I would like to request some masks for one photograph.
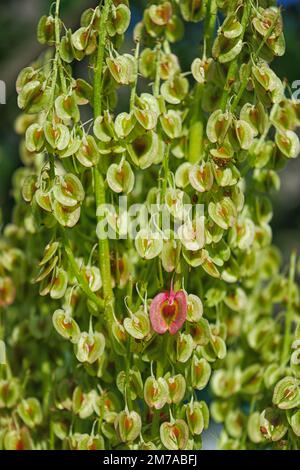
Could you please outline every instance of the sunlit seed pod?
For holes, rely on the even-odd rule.
[[[115,429],[119,437],[122,442],[132,442],[140,435],[142,427],[141,417],[137,412],[133,411],[124,410],[117,415],[114,423]]]
[[[192,323],[196,322],[197,323],[201,318],[203,314],[203,305],[201,299],[197,296],[193,294],[189,294],[187,297],[187,304],[188,302],[187,309],[187,320]]]
[[[5,451],[6,450],[33,450],[33,444],[31,436],[27,427],[23,427],[17,430],[10,430],[6,432],[3,441]]]
[[[272,6],[272,7],[264,9],[260,7],[259,8],[252,20],[252,23],[255,29],[260,35],[264,37],[269,34],[271,27],[272,29],[272,36],[279,37],[282,33],[283,29],[283,25],[282,18],[277,7]]]
[[[135,179],[135,177],[130,165],[126,160],[120,162],[120,164],[113,164],[108,168],[107,175],[107,182],[109,186],[114,192],[118,193],[122,193],[129,194],[133,190]]]
[[[50,292],[50,297],[54,299],[58,299],[62,298],[65,294],[67,288],[68,282],[68,276],[65,270],[61,268],[57,268],[55,272],[55,274],[52,281],[52,286]]]
[[[32,124],[27,128],[25,138],[26,147],[29,152],[37,152],[37,153],[43,150],[45,142],[43,127],[38,124]]]
[[[189,403],[186,407],[185,412],[186,410],[186,417],[189,428],[190,431],[192,435],[201,435],[204,429],[204,418],[202,408],[202,406],[200,402],[194,402],[194,401]]]
[[[170,20],[172,16],[172,6],[171,2],[167,1],[166,1],[158,5],[151,5],[149,8],[149,15],[152,22],[159,26],[163,26],[167,25]]]
[[[235,394],[239,391],[240,385],[240,380],[239,373],[235,373],[234,371],[230,371],[222,369],[213,372],[211,383],[211,386],[214,394],[219,397],[227,398]]]
[[[229,244],[232,246],[236,246],[242,250],[248,250],[252,246],[254,242],[255,232],[255,226],[253,222],[249,217],[244,219],[238,219],[236,223],[232,228],[229,235]]]
[[[189,198],[187,194],[183,191],[179,189],[168,188],[165,195],[165,201],[162,201],[162,203],[165,203],[167,209],[172,216],[176,219],[185,220],[187,215],[188,210],[186,206],[189,202]]]
[[[74,390],[72,397],[72,411],[82,419],[85,419],[92,415],[94,411],[94,406],[93,406],[96,396],[93,390],[87,394],[83,392],[80,386],[77,386]]]
[[[128,54],[118,55],[116,58],[107,58],[106,61],[110,72],[117,83],[123,85],[128,85],[134,82],[136,77],[136,66],[135,59],[132,55]]]
[[[53,211],[53,214],[55,218],[62,226],[70,228],[74,227],[78,222],[80,217],[80,213],[81,211],[80,207],[76,207],[64,206],[60,204],[57,200],[54,200],[52,207]]]
[[[115,132],[118,138],[121,139],[128,137],[133,130],[136,123],[136,120],[133,114],[124,112],[119,114],[118,114],[115,120],[114,127]]]
[[[179,374],[172,376],[168,373],[165,377],[166,382],[168,387],[168,392],[167,403],[171,404],[172,403],[176,404],[180,403],[183,399],[185,395],[186,389],[186,382],[184,376],[181,374]]]
[[[231,114],[227,112],[223,113],[220,109],[215,110],[210,116],[208,121],[206,130],[208,139],[213,143],[217,143],[222,144],[227,134],[232,122],[232,118]]]
[[[161,377],[157,379],[153,377],[148,377],[145,382],[144,387],[144,399],[147,405],[151,408],[158,410],[162,408],[166,404],[169,395],[169,391],[167,383],[165,379]]]
[[[294,377],[285,377],[277,383],[274,389],[273,398],[273,403],[279,408],[283,410],[287,410],[295,408],[300,405],[300,380]]]
[[[41,424],[43,418],[42,413],[42,409],[39,401],[35,398],[28,398],[22,400],[19,404],[17,408],[17,412],[19,416],[22,420],[29,428],[33,428]]]
[[[99,359],[104,352],[105,346],[105,338],[103,334],[99,332],[90,333],[82,332],[80,335],[78,340],[75,346],[75,354],[79,362],[87,362],[90,364],[92,364]]]
[[[155,129],[156,125],[157,125],[158,115],[154,110],[147,106],[143,109],[141,109],[137,107],[134,108],[134,115],[139,124],[146,130],[151,130]]]
[[[81,106],[92,102],[93,96],[93,88],[88,82],[84,80],[79,78],[80,79],[74,80],[73,91],[74,91],[77,104]]]
[[[179,227],[178,232],[178,237],[181,242],[186,249],[186,250],[198,252],[200,250],[205,246],[205,243],[204,216],[201,216],[193,221],[189,221]]]
[[[161,94],[166,101],[171,104],[180,104],[188,94],[189,86],[188,80],[180,74],[176,74],[171,78],[164,82],[161,87]]]
[[[236,166],[232,164],[229,164],[225,167],[214,165],[213,167],[215,179],[218,185],[218,186],[223,187],[235,186],[239,181],[241,177],[240,173]]]
[[[59,178],[59,179],[53,188],[53,193],[54,197],[61,205],[69,207],[73,207],[80,203],[84,200],[85,194],[82,184],[78,177],[71,173],[69,173]]]
[[[106,24],[108,33],[113,38],[116,34],[121,35],[125,33],[129,26],[131,18],[131,12],[127,5],[121,3],[114,8],[112,13],[109,18],[107,25]]]
[[[18,97],[18,105],[20,109],[25,110],[30,114],[35,114],[41,111],[47,107],[49,102],[50,97],[50,93],[48,88],[44,88],[44,84],[37,80],[29,82],[22,88]]]
[[[3,408],[11,408],[13,407],[19,402],[21,393],[21,387],[18,379],[12,378],[8,379],[10,380],[3,380],[5,379],[0,380],[0,409]]]
[[[216,59],[221,63],[227,63],[233,61],[241,52],[243,47],[243,43],[242,39],[237,38],[229,39],[224,36],[220,35],[214,41],[212,52],[212,56]]]
[[[159,67],[160,65],[160,76],[162,80],[172,80],[173,77],[180,73],[180,67],[178,58],[175,54],[169,53],[163,53],[162,52]]]
[[[300,409],[299,411],[295,411],[297,412],[293,414],[290,420],[291,427],[296,436],[300,437]]]
[[[282,439],[286,434],[288,429],[285,423],[284,416],[281,411],[274,408],[266,408],[260,415],[260,432],[264,438],[273,442],[276,442]]]
[[[81,271],[87,282],[91,291],[93,292],[97,292],[102,286],[102,280],[100,270],[97,266],[81,266]]]
[[[197,0],[196,2],[193,0],[182,0],[180,3],[180,7],[181,13],[185,21],[192,22],[198,22],[204,18],[206,11],[206,4],[205,0]]]
[[[174,14],[173,14],[171,18],[168,22],[166,26],[165,35],[166,33],[166,38],[169,42],[174,43],[181,40],[183,38],[184,34],[184,24],[180,17],[179,17]]]
[[[186,188],[190,183],[189,178],[190,169],[192,168],[192,164],[188,162],[183,162],[177,169],[175,175],[175,182],[176,186],[182,189]]]
[[[40,43],[40,44],[45,45],[43,44],[54,45],[55,43],[55,18],[52,16],[42,16],[38,24],[37,31],[37,38]]]
[[[22,195],[23,199],[27,202],[31,202],[37,189],[37,177],[34,175],[30,175],[25,178],[22,188]]]
[[[153,164],[157,157],[159,150],[159,140],[158,136],[155,132],[151,131],[140,135],[135,138],[133,142],[128,145],[127,149],[130,156],[134,164],[135,164],[142,169],[147,169]]]
[[[185,421],[181,419],[177,419],[172,422],[164,422],[160,427],[160,438],[163,445],[166,449],[171,450],[181,450],[185,449],[188,442],[189,434],[189,430],[187,425]]]
[[[39,206],[43,209],[48,212],[52,212],[52,210],[51,197],[50,192],[45,192],[40,189],[39,189],[35,192],[34,197],[35,195],[35,200]]]
[[[76,154],[76,157],[79,162],[85,167],[89,168],[96,165],[98,163],[100,154],[95,139],[90,135],[88,135],[83,137],[81,145],[79,149]]]
[[[46,140],[53,150],[57,150],[62,151],[68,147],[70,140],[70,132],[68,127],[63,124],[55,124],[47,121],[44,126],[44,132]]]
[[[196,191],[201,192],[209,191],[212,187],[214,179],[213,171],[212,170],[212,166],[209,162],[205,162],[200,165],[194,165],[190,167],[189,174],[189,181],[191,185]]]
[[[70,314],[65,311],[61,309],[59,309],[54,312],[52,319],[53,325],[56,331],[64,338],[69,340],[73,343],[75,343],[79,340],[80,334],[80,329],[76,321],[72,318]]]
[[[103,437],[99,435],[91,436],[87,435],[83,435],[78,444],[78,450],[86,450],[90,451],[99,450],[103,450],[105,449],[105,445]]]
[[[71,38],[73,47],[79,52],[83,52],[87,55],[88,55],[92,54],[95,50],[97,45],[95,31],[91,31],[90,29],[85,27],[81,27],[72,34]]]
[[[251,125],[255,137],[259,134],[263,134],[267,126],[268,122],[268,118],[263,105],[259,102],[255,105],[247,103],[243,106],[240,112],[240,119],[247,122]]]
[[[208,208],[209,215],[215,223],[225,230],[233,226],[236,220],[237,213],[236,208],[232,200],[228,197],[224,197],[223,199],[218,202],[214,203],[215,202],[210,202]]]
[[[160,117],[160,122],[164,132],[171,139],[179,138],[181,136],[182,130],[182,119],[179,112],[178,112],[174,110],[169,110],[168,112]]]
[[[148,260],[152,259],[156,257],[161,253],[163,246],[163,241],[161,235],[157,232],[153,232],[148,229],[141,229],[137,234],[135,241],[135,246],[138,253],[142,258]]]
[[[193,388],[198,389],[196,390],[201,390],[205,388],[210,378],[211,374],[211,367],[209,363],[206,359],[202,358],[199,359],[195,354],[194,354],[192,358],[191,365],[191,380]]]
[[[136,400],[137,397],[142,398],[143,396],[143,383],[140,371],[136,368],[129,371],[129,378],[124,370],[117,375],[116,384],[120,392],[125,396],[126,396],[129,392],[132,400]]]
[[[194,348],[194,344],[192,336],[190,334],[180,333],[177,338],[176,345],[176,356],[178,361],[182,363],[186,363],[188,361],[192,354]]]
[[[80,118],[80,115],[78,107],[75,96],[75,94],[71,93],[72,94],[58,96],[55,101],[55,108],[57,116],[61,119],[67,121],[71,119],[75,122],[78,122]]]
[[[260,431],[260,414],[257,410],[256,412],[250,414],[247,424],[247,431],[249,439],[254,443],[257,444],[261,443],[263,441],[263,437],[261,432]]]
[[[288,131],[277,131],[275,136],[275,140],[276,144],[281,152],[288,158],[295,158],[299,155],[300,151],[300,145],[299,138],[295,132],[290,130],[286,130]]]
[[[225,37],[226,38],[231,39],[238,38],[242,33],[243,28],[242,27],[241,23],[239,22],[235,13],[229,13],[225,19],[223,23],[218,32],[224,35]]]
[[[167,272],[171,272],[175,270],[177,266],[178,260],[177,262],[178,252],[178,244],[176,240],[174,239],[171,239],[164,241],[162,250],[161,255],[162,265],[165,271]]]
[[[142,308],[141,310],[133,314],[129,317],[125,318],[123,324],[125,329],[129,335],[136,339],[141,340],[148,336],[150,332],[150,322],[149,317],[147,313],[146,314]]]
[[[73,135],[72,134],[68,145],[65,149],[61,151],[57,151],[57,154],[61,159],[69,157],[75,155],[79,150],[81,145],[81,141],[79,137]]]
[[[252,127],[246,121],[240,120],[234,120],[234,125],[236,136],[239,142],[240,146],[243,150],[249,150],[253,142],[254,136],[252,129]]]

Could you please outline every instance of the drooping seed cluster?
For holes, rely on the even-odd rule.
[[[0,445],[6,449],[31,448],[112,449],[201,449],[201,434],[209,425],[209,408],[202,393],[211,378],[212,417],[225,425],[221,438],[221,448],[299,447],[299,325],[292,344],[292,328],[299,323],[299,293],[295,283],[295,262],[293,258],[289,280],[279,274],[281,261],[272,243],[272,206],[267,193],[280,188],[279,170],[299,154],[300,105],[289,96],[288,88],[270,67],[274,57],[283,55],[285,50],[281,12],[274,1],[206,0],[150,1],[134,31],[134,50],[123,54],[121,45],[132,18],[128,0],[107,0],[83,13],[78,31],[69,30],[59,17],[59,0],[54,10],[40,20],[37,35],[40,43],[49,46],[43,57],[20,73],[17,82],[18,104],[22,111],[15,128],[22,137],[20,152],[24,166],[14,175],[13,190],[16,203],[11,224],[7,225],[0,240],[0,309],[5,310],[5,336],[10,364],[0,381]],[[190,22],[199,23],[200,54],[185,72],[171,47],[188,32]],[[118,196],[127,196],[130,204],[143,204],[147,213],[133,240],[128,235],[127,212],[118,202]],[[89,79],[75,78],[72,65],[81,60],[88,71]],[[99,237],[98,226],[104,221],[115,235],[112,240]],[[117,105],[123,89],[131,94],[124,110]],[[164,213],[172,223],[167,229],[164,225]],[[104,213],[98,211],[106,202]]]

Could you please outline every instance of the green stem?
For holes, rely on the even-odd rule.
[[[215,25],[216,25],[217,13],[218,8],[216,2],[216,0],[208,0],[207,9],[207,15],[205,21],[204,37],[205,49],[205,54],[206,54],[210,55],[212,47],[214,37]]]
[[[236,59],[231,62],[227,75],[226,81],[223,93],[220,104],[220,108],[225,111],[230,93],[232,86],[235,82],[238,74],[238,70],[240,65],[239,62],[239,54]],[[244,9],[241,23],[242,27],[242,30],[240,38],[243,41],[246,29],[248,25],[251,9],[251,5],[250,1],[247,1]]]
[[[99,41],[97,59],[94,78],[94,117],[95,119],[102,114],[103,69],[106,38],[106,26],[111,4],[111,0],[106,0],[102,9],[99,30]],[[113,295],[111,276],[110,254],[109,243],[107,238],[99,241],[98,248],[100,269],[102,278],[104,297],[106,301],[112,301]],[[100,206],[106,203],[105,196],[105,189],[104,180],[99,168],[95,167],[93,171],[94,186],[96,206],[96,210]],[[103,216],[97,216],[97,223],[102,222]]]
[[[156,72],[154,85],[153,89],[153,93],[155,97],[159,96],[160,86],[160,71],[161,51],[161,44],[162,43],[158,42],[156,48]]]
[[[291,339],[292,325],[293,317],[292,298],[292,294],[294,283],[296,268],[296,254],[294,251],[291,256],[290,265],[289,275],[288,296],[288,302],[287,309],[285,317],[285,331],[284,335],[282,352],[281,359],[281,366],[285,366],[288,361],[290,353]]]
[[[139,59],[140,43],[138,40],[136,44],[135,55],[135,72],[136,74],[134,82],[132,86],[130,98],[130,112],[133,110],[135,102],[136,92],[138,79],[139,65]]]

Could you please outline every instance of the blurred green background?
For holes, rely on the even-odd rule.
[[[0,105],[0,203],[4,216],[4,220],[9,221],[13,202],[10,195],[11,177],[13,172],[20,164],[18,150],[19,138],[14,132],[14,121],[18,113],[16,102],[15,82],[19,71],[37,57],[42,51],[42,47],[38,43],[35,36],[37,23],[41,15],[48,13],[51,3],[47,0],[0,0],[0,79],[6,83],[7,91],[6,105]],[[287,169],[281,173],[282,186],[280,193],[274,196],[274,214],[273,225],[275,242],[283,251],[287,255],[293,247],[300,249],[300,159],[289,162]],[[281,2],[284,6],[285,31],[287,44],[287,51],[285,57],[276,60],[274,66],[278,75],[287,78],[291,85],[295,80],[300,80],[300,0],[287,0]],[[199,25],[188,25],[186,29],[186,39],[176,46],[176,52],[180,57],[183,69],[186,70],[193,59],[197,54],[197,46],[199,42]],[[89,0],[62,0],[62,16],[68,26],[75,29],[78,25],[81,13],[85,8],[96,5],[97,1]],[[131,0],[130,4],[133,10],[132,25],[141,18],[143,6],[147,1],[139,0]],[[130,39],[133,27],[128,32],[127,47],[131,47]],[[81,65],[77,65],[79,74]]]

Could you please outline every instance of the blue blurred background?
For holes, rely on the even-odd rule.
[[[42,47],[37,43],[35,35],[37,22],[40,16],[47,13],[52,2],[45,0],[0,0],[0,80],[5,81],[7,88],[7,105],[0,105],[0,203],[6,222],[10,219],[12,201],[10,193],[12,172],[20,165],[18,150],[19,139],[14,132],[14,121],[18,113],[16,102],[15,82],[18,72],[38,56],[42,51]],[[273,225],[275,241],[287,255],[293,247],[300,248],[300,160],[291,161],[286,170],[281,173],[282,185],[280,193],[274,196],[275,207]],[[296,80],[300,80],[300,0],[284,0],[278,3],[283,5],[287,51],[285,57],[278,59],[274,62],[274,67],[281,78],[286,77],[290,83]],[[180,43],[176,45],[176,52],[180,57],[183,69],[186,70],[193,59],[198,54],[199,34],[199,25],[186,25],[186,39]],[[97,1],[89,0],[62,0],[62,14],[67,26],[74,28],[78,26],[81,13],[85,8],[96,5]],[[133,13],[132,25],[141,18],[143,8],[146,2],[142,0],[129,0]],[[131,48],[132,27],[126,39],[127,43],[124,47]],[[76,73],[80,74],[81,65],[78,64]]]

